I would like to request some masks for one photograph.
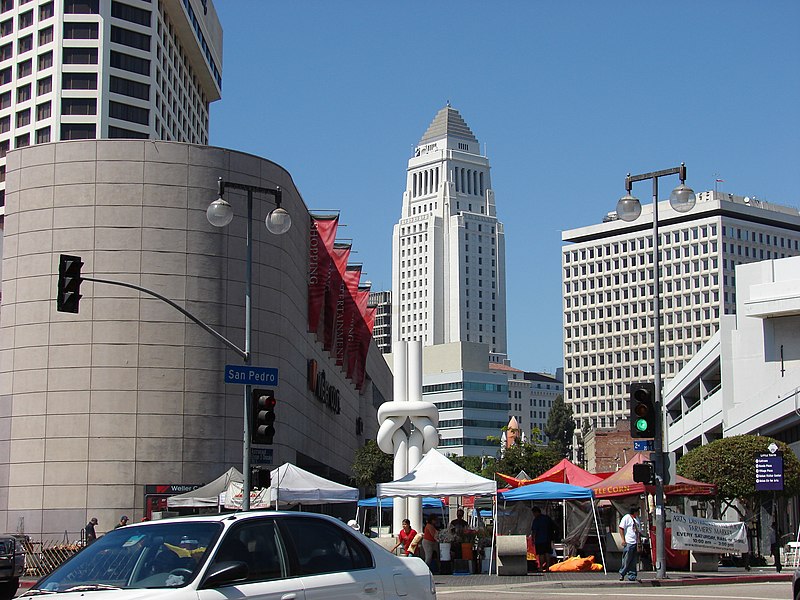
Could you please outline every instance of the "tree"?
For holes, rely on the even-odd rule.
[[[565,403],[562,396],[560,394],[553,402],[547,422],[545,426],[545,432],[550,441],[548,445],[562,458],[570,458],[572,452],[573,436],[576,428],[572,408]]]
[[[784,443],[769,437],[753,435],[740,435],[720,439],[690,451],[679,459],[676,468],[677,473],[691,479],[718,485],[718,500],[728,506],[733,506],[745,520],[751,516],[760,499],[772,496],[773,492],[759,492],[755,490],[755,454],[768,452],[769,444],[775,443],[783,453],[784,465],[784,490],[776,495],[791,497],[800,493],[800,462],[792,450]],[[736,499],[745,507],[745,515],[732,503]]]
[[[526,442],[513,445],[504,452],[503,456],[489,463],[484,471],[485,476],[493,477],[497,472],[514,476],[522,469],[532,477],[535,477],[549,469],[557,463],[561,457],[549,447],[543,448],[538,448],[532,444]]]
[[[448,458],[456,464],[466,470],[479,475],[484,476],[485,458],[480,456],[466,456],[448,455]],[[494,475],[490,474],[487,476],[491,477]]]
[[[374,440],[368,440],[365,445],[358,449],[355,454],[352,467],[353,473],[352,479],[356,485],[365,487],[370,490],[374,489],[377,484],[387,482],[393,480],[393,457],[381,451],[377,444]]]

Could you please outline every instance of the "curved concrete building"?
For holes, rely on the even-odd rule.
[[[240,347],[244,345],[245,193],[230,189],[225,192],[237,215],[228,227],[219,230],[207,223],[206,208],[217,196],[217,179],[265,187],[280,186],[294,225],[285,236],[273,236],[262,224],[274,205],[272,197],[255,194],[252,364],[279,368],[276,434],[271,457],[262,448],[261,461],[274,466],[288,461],[333,479],[347,480],[355,450],[377,432],[376,407],[391,396],[391,373],[372,341],[366,363],[367,381],[360,393],[308,329],[307,312],[310,215],[288,172],[268,160],[230,150],[171,142],[131,140],[88,140],[38,145],[8,153],[0,325],[0,527],[33,535],[75,538],[90,516],[100,518],[99,532],[111,529],[123,512],[141,519],[147,486],[206,483],[242,461],[243,386],[223,383],[223,365],[241,363],[239,356],[166,303],[129,288],[84,281],[79,314],[58,313],[54,302],[60,253],[82,256],[84,276],[132,283],[158,292],[202,319]],[[339,414],[318,399],[307,381],[310,361],[340,393]]]

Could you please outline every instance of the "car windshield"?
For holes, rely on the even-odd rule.
[[[188,520],[172,523],[127,526],[113,530],[100,538],[35,585],[34,589],[50,592],[62,592],[74,590],[121,588],[148,588],[181,587],[192,581],[198,573],[222,529],[222,524],[215,522],[194,522]]]

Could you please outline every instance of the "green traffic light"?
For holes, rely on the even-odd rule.
[[[636,420],[635,425],[636,429],[641,432],[647,431],[648,427],[648,421],[645,419],[641,418]]]

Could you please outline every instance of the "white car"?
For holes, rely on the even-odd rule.
[[[436,592],[432,575],[422,559],[396,557],[377,544],[333,518],[311,513],[255,511],[229,514],[168,519],[126,526],[107,533],[33,586],[23,597],[57,594],[65,600],[72,598],[111,600],[129,599],[204,600],[231,600],[249,598],[285,600],[344,599],[436,599]]]

